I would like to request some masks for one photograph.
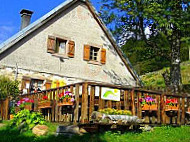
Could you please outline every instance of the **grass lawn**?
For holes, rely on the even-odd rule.
[[[179,127],[173,128],[175,127],[155,127],[154,131],[152,132],[141,132],[143,133],[128,132],[121,134],[118,132],[109,132],[93,134],[88,134],[81,136],[73,136],[72,138],[68,138],[61,136],[55,137],[53,133],[55,132],[57,124],[48,124],[49,128],[49,132],[47,136],[39,137],[35,137],[32,133],[31,131],[30,131],[20,134],[18,130],[14,128],[15,129],[11,128],[5,126],[0,128],[0,142],[190,142],[190,126],[185,126]]]
[[[148,73],[144,75],[141,76],[141,78],[145,86],[152,86],[164,88],[165,86],[164,80],[162,76],[162,73],[167,69],[168,69],[170,68],[166,68],[155,72]],[[190,84],[190,61],[186,61],[186,62],[181,63],[181,67],[182,83],[185,84]]]

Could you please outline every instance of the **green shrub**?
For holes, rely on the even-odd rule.
[[[10,78],[4,76],[0,76],[0,99],[4,99],[8,96],[12,96],[14,97],[18,95],[19,93],[19,86],[18,88],[19,82],[17,81],[13,81],[9,79]]]
[[[100,109],[99,112],[110,115],[127,115],[131,116],[132,115],[131,111],[127,110],[121,110],[109,108],[104,108],[106,109]]]
[[[45,124],[45,121],[41,114],[42,113],[36,112],[31,112],[28,110],[24,110],[26,109],[19,111],[16,115],[15,113],[13,120],[12,119],[10,125],[14,127],[15,125],[18,128],[22,123],[23,125],[23,127],[27,130],[32,129],[35,125],[40,124]]]

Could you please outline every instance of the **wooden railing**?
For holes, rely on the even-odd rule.
[[[126,110],[131,110],[132,114],[136,115],[140,118],[144,119],[144,123],[166,124],[177,124],[181,125],[185,124],[189,122],[189,117],[187,112],[190,105],[190,98],[185,94],[180,95],[182,96],[169,94],[161,91],[154,91],[146,90],[139,88],[132,88],[128,86],[122,86],[106,84],[91,82],[81,82],[83,83],[78,83],[54,89],[51,89],[36,93],[28,94],[20,96],[20,98],[28,97],[34,100],[34,104],[33,109],[35,111],[40,111],[43,113],[46,120],[54,122],[67,122],[88,123],[91,119],[91,113],[100,109],[107,108],[112,108]],[[102,100],[101,97],[101,93],[102,87],[107,87],[117,89],[119,89],[121,93],[121,97],[119,102],[114,101]],[[71,107],[66,107],[68,106],[62,107],[58,106],[59,99],[58,94],[62,92],[63,90],[72,92],[75,96],[75,105]],[[140,99],[147,95],[154,97],[156,100],[157,107],[156,111],[152,110],[148,111],[143,111],[141,106]],[[166,105],[165,100],[169,97],[177,98],[178,102],[179,109],[175,111],[170,111],[166,112]],[[51,108],[41,109],[38,108],[38,100],[42,98],[45,94],[52,103]],[[97,92],[97,87],[98,89],[99,92]]]

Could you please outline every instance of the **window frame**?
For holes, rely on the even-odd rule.
[[[89,61],[92,61],[92,62],[100,62],[100,51],[101,51],[101,48],[100,47],[92,46],[90,45],[90,51],[89,52],[90,52]],[[97,53],[96,54],[98,54],[96,56],[94,55],[95,54],[95,51],[94,51],[95,49],[97,49]],[[96,60],[94,59],[95,57],[98,58]],[[91,56],[91,50],[93,52]],[[94,50],[93,50],[94,49]]]

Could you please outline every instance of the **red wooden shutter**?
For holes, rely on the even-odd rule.
[[[84,55],[83,59],[89,61],[90,59],[90,46],[88,45],[84,45]]]
[[[68,57],[74,57],[75,49],[75,42],[73,41],[69,41],[68,45],[69,43],[68,53]]]
[[[104,64],[106,63],[106,49],[102,48],[101,53],[101,63]]]
[[[56,47],[56,38],[52,36],[48,36],[47,50],[48,53],[55,53]]]

